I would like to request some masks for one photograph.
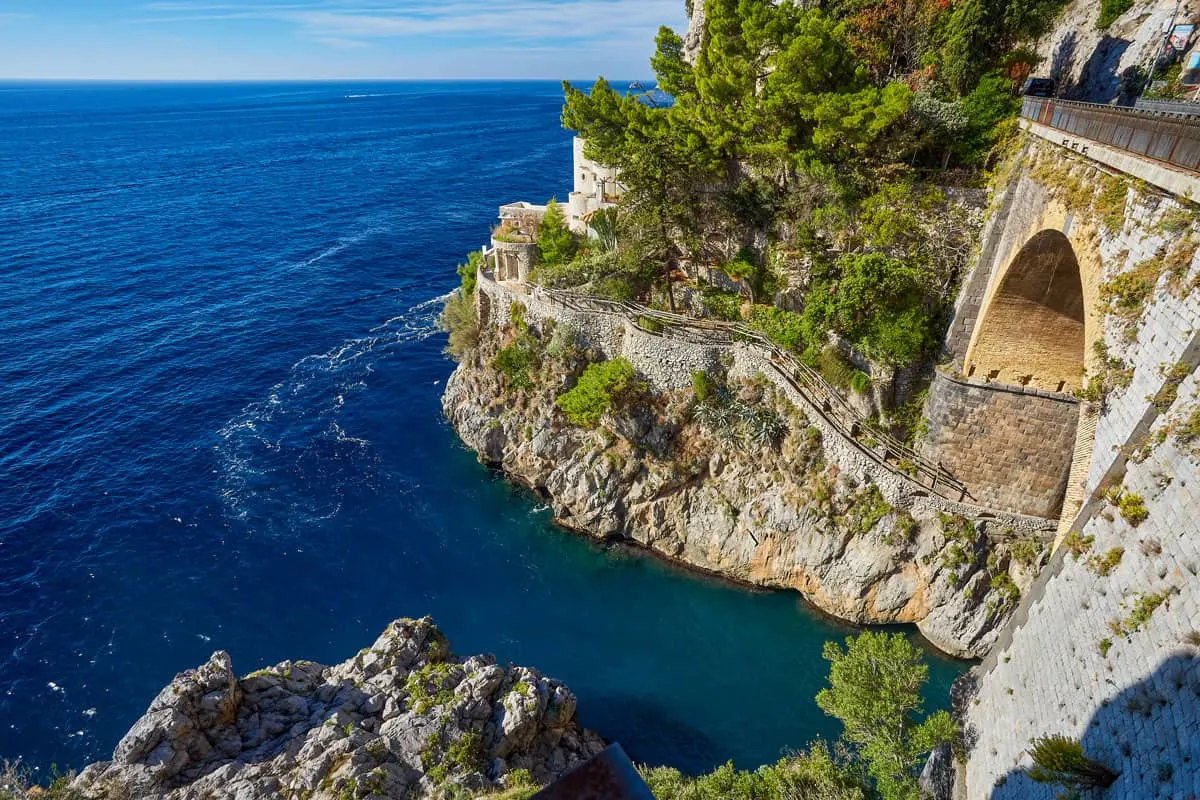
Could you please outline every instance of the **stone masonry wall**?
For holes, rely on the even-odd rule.
[[[1169,433],[1144,461],[1130,463],[1123,482],[1124,490],[1142,496],[1149,516],[1135,527],[1112,504],[1101,499],[1086,507],[1077,527],[1082,536],[1093,538],[1089,551],[1077,558],[1061,547],[1016,614],[1013,625],[979,669],[976,694],[965,708],[969,739],[974,742],[965,770],[965,797],[974,800],[1050,800],[1055,788],[1033,783],[1019,770],[1030,763],[1025,751],[1033,737],[1058,733],[1081,741],[1087,755],[1122,773],[1115,785],[1104,794],[1105,800],[1200,799],[1200,576],[1200,455],[1196,443],[1182,443]],[[1184,418],[1196,407],[1198,386],[1195,372],[1180,386],[1179,399],[1155,427],[1155,433]],[[1148,596],[1166,599],[1135,628],[1139,606]],[[1122,547],[1117,565],[1105,574],[1098,560]]]
[[[481,272],[476,293],[481,325],[501,327],[508,325],[513,302],[522,303],[527,319],[548,319],[575,329],[584,343],[603,352],[607,358],[626,357],[656,391],[663,392],[691,388],[693,372],[727,368],[732,378],[749,378],[762,374],[803,413],[820,432],[830,457],[843,470],[877,486],[887,501],[898,508],[920,511],[928,509],[975,519],[985,518],[1020,535],[1046,536],[1055,524],[1045,519],[955,502],[936,495],[902,475],[881,466],[822,417],[822,412],[774,371],[768,358],[746,342],[727,346],[698,344],[643,332],[620,315],[570,309],[536,289],[496,282]]]
[[[1034,737],[1057,733],[1081,740],[1086,754],[1122,773],[1105,800],[1143,798],[1200,799],[1200,489],[1200,442],[1188,441],[1183,425],[1200,403],[1197,369],[1200,357],[1200,258],[1196,251],[1198,219],[1194,209],[1135,186],[1128,191],[1119,231],[1110,223],[1095,227],[1085,245],[1093,249],[1099,269],[1084,278],[1099,288],[1119,277],[1145,276],[1152,286],[1136,306],[1114,315],[1100,292],[1088,312],[1099,319],[1088,340],[1102,341],[1113,373],[1129,383],[1110,382],[1099,405],[1093,446],[1079,463],[1081,511],[1061,528],[1076,534],[1060,545],[991,651],[974,674],[964,707],[970,752],[955,795],[961,800],[1051,799],[1057,789],[1031,782],[1021,770],[1030,763],[1025,751]],[[1144,521],[1123,517],[1108,492],[1138,494],[1148,512]],[[1015,186],[1029,186],[1034,194],[1010,199],[1014,208],[1031,209],[1047,191],[1025,174]],[[1077,558],[1070,545],[1090,542]],[[982,269],[1000,269],[1004,262],[994,262]],[[1092,374],[1103,371],[1093,360]]]
[[[938,461],[968,486],[974,502],[989,507],[1048,518],[1057,517],[1066,487],[1079,413],[1079,403],[1067,396],[958,379],[939,372],[935,377],[927,409],[929,426],[925,447],[925,455]]]

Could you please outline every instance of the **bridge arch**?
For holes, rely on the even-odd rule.
[[[1088,327],[1086,295],[1079,260],[1070,239],[1060,230],[1045,229],[1032,236],[1020,249],[1000,277],[984,308],[964,361],[964,369],[968,378],[1070,394],[1080,388],[1087,355]]]

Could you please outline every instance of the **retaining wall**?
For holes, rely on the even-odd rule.
[[[968,486],[973,501],[981,505],[1034,516],[1057,518],[1061,509],[1072,458],[1079,415],[1079,402],[1068,396],[960,379],[939,372],[934,379],[927,406],[928,426],[924,454],[940,463]]]
[[[544,319],[573,327],[586,345],[600,350],[608,358],[626,357],[659,393],[692,388],[692,373],[727,368],[731,378],[764,377],[820,431],[827,459],[862,482],[876,485],[885,499],[894,506],[910,510],[960,514],[971,519],[992,521],[1000,528],[1011,528],[1014,536],[1052,537],[1056,521],[957,502],[932,493],[925,487],[870,457],[864,445],[843,435],[806,396],[795,388],[768,355],[751,343],[739,342],[728,345],[699,344],[645,332],[620,315],[572,309],[534,288],[496,282],[481,271],[478,282],[477,299],[481,325],[502,328],[509,324],[511,304],[519,301],[525,308],[525,319],[533,325]]]

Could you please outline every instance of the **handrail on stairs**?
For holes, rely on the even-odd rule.
[[[626,301],[608,300],[565,290],[537,287],[533,292],[574,310],[618,315],[643,332],[654,336],[670,336],[704,344],[727,347],[741,341],[765,350],[766,359],[774,371],[807,401],[817,414],[858,451],[895,474],[952,500],[963,502],[970,496],[967,487],[940,464],[929,461],[906,444],[886,433],[869,428],[866,417],[851,406],[839,391],[815,370],[800,361],[762,333],[743,324],[716,320],[700,320]],[[860,434],[870,429],[870,438],[882,445],[882,452],[860,440]],[[655,324],[647,325],[643,320],[653,320]]]

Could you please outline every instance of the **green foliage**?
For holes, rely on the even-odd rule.
[[[735,293],[725,291],[709,286],[703,290],[705,308],[711,316],[717,319],[729,321],[738,321],[742,320],[741,308],[743,301],[741,296]]]
[[[1097,21],[1097,28],[1101,30],[1105,30],[1122,15],[1131,8],[1133,7],[1133,0],[1101,0],[1099,17]]]
[[[1119,316],[1135,320],[1141,317],[1146,301],[1152,296],[1161,273],[1161,259],[1153,258],[1142,262],[1131,269],[1116,276],[1100,286],[1100,298],[1109,304],[1112,311]]]
[[[1055,784],[1068,788],[1084,790],[1094,788],[1106,788],[1114,782],[1119,775],[1104,765],[1085,756],[1080,742],[1059,735],[1042,737],[1032,741],[1028,752],[1035,764],[1025,771],[1031,779],[1038,782]]]
[[[451,665],[444,663],[428,663],[419,669],[411,672],[406,683],[409,705],[417,714],[424,714],[434,708],[445,705],[453,701],[453,690],[448,681],[451,671]]]
[[[1094,536],[1090,536],[1084,537],[1077,531],[1072,530],[1063,540],[1062,545],[1076,560],[1090,550],[1094,541]]]
[[[845,739],[857,748],[881,797],[887,800],[917,798],[916,774],[925,755],[933,748],[952,739],[956,728],[946,711],[922,718],[923,706],[920,691],[927,679],[928,669],[918,649],[903,635],[867,632],[847,639],[845,650],[835,642],[826,643],[823,655],[830,663],[830,688],[821,690],[816,699],[821,709],[843,722]]]
[[[721,766],[711,772],[694,778],[683,775],[679,770],[668,767],[640,767],[639,771],[657,800],[867,800],[868,796],[852,768],[838,762],[824,743],[818,741],[809,748],[808,752],[786,757],[773,764],[764,766],[753,772],[735,770],[731,762]]]
[[[990,588],[999,594],[999,604],[995,609],[1002,613],[1013,607],[1020,598],[1020,591],[1007,570],[1001,570],[992,575],[989,582]]]
[[[1149,621],[1154,612],[1169,599],[1171,592],[1170,588],[1156,593],[1139,593],[1136,598],[1130,614],[1120,622],[1120,631],[1127,635],[1141,630]]]
[[[867,484],[852,497],[851,518],[856,521],[856,528],[860,534],[867,534],[875,527],[878,522],[895,509],[884,499],[878,487],[873,484]]]
[[[1089,567],[1097,574],[1101,576],[1107,576],[1118,566],[1122,559],[1124,553],[1124,549],[1119,547],[1115,547],[1106,552],[1103,556],[1094,555],[1087,562]]]
[[[483,255],[481,251],[471,251],[468,255],[466,262],[458,265],[455,270],[460,277],[462,295],[468,298],[473,297],[477,282],[477,272],[483,264]]]
[[[761,332],[781,347],[796,352],[803,350],[805,340],[803,319],[800,314],[769,306],[756,305],[752,307],[747,321],[749,326]]]
[[[573,257],[577,248],[574,234],[569,229],[565,216],[556,200],[552,198],[548,203],[546,211],[537,228],[537,244],[540,262],[551,267],[569,262]]]
[[[620,230],[618,210],[613,206],[596,210],[589,219],[588,226],[594,235],[593,241],[596,248],[602,253],[615,253],[619,246]]]
[[[605,413],[610,412],[621,399],[640,391],[642,387],[630,362],[622,357],[611,361],[589,364],[580,377],[575,387],[559,396],[555,403],[573,424],[585,427],[595,427]]]
[[[1106,658],[1113,645],[1113,642],[1111,638],[1102,638],[1097,644],[1097,650],[1103,658]]]
[[[851,376],[850,381],[850,390],[857,394],[864,395],[869,394],[872,384],[870,376],[866,373],[860,370],[855,370]]]
[[[708,372],[702,371],[696,371],[692,373],[692,379],[693,387],[697,402],[702,403],[706,403],[713,399],[714,397],[722,388],[721,384],[711,376]]]
[[[528,390],[533,388],[534,382],[532,372],[540,362],[540,357],[535,341],[527,335],[522,335],[513,340],[510,344],[500,349],[492,359],[491,366],[505,375],[511,387],[518,390]]]
[[[742,401],[733,396],[728,387],[722,384],[716,384],[710,388],[705,387],[708,392],[706,399],[698,403],[693,410],[693,419],[709,432],[727,442],[741,442],[749,446],[766,447],[776,446],[786,435],[788,430],[787,422],[772,409]]]
[[[1122,492],[1117,504],[1120,514],[1131,526],[1136,527],[1148,517],[1149,513],[1141,496],[1135,493]]]
[[[439,326],[448,333],[447,353],[457,361],[462,362],[478,347],[480,336],[480,328],[474,301],[471,295],[461,290],[451,294],[446,300],[439,318]]]
[[[1042,545],[1037,541],[1033,539],[1024,539],[1012,543],[1010,550],[1013,559],[1024,566],[1032,566],[1036,564],[1040,558],[1043,551]]]
[[[930,304],[924,273],[879,253],[843,255],[835,266],[816,277],[807,299],[803,318],[805,330],[812,336],[817,330],[832,330],[847,338],[867,355],[890,364],[901,365],[911,363],[926,353],[933,341],[935,318],[927,311]]]

